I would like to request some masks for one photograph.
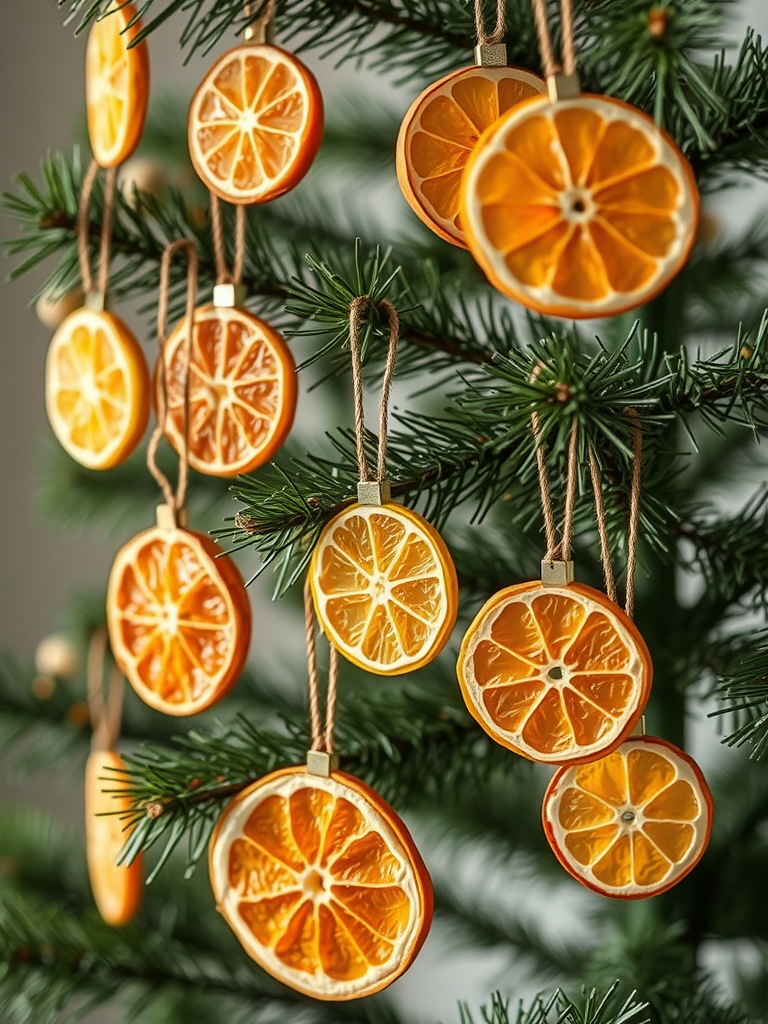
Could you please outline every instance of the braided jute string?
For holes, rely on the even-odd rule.
[[[483,10],[483,0],[474,0],[474,12],[477,40],[480,45],[493,45],[501,43],[504,37],[506,14],[506,0],[497,0],[496,13],[496,24],[492,33],[486,33]]]
[[[642,448],[642,433],[640,429],[638,416],[635,410],[629,410],[628,414],[632,422],[633,467],[630,491],[629,514],[627,537],[627,551],[625,612],[630,619],[634,616],[636,564],[641,484]],[[617,591],[609,547],[607,527],[604,511],[599,470],[594,453],[590,453],[590,464],[592,484],[595,500],[596,517],[601,548],[601,556],[607,594],[613,602],[617,603]]]
[[[562,39],[562,60],[559,65],[555,58],[548,23],[546,7],[546,0],[532,0],[534,17],[535,21],[544,76],[548,77],[561,72],[565,75],[572,75],[575,71],[575,50],[573,25],[572,0],[560,0]]]
[[[113,750],[119,737],[121,720],[124,686],[124,677],[116,665],[112,666],[106,697],[104,691],[104,671],[107,649],[107,632],[102,628],[93,633],[88,647],[87,664],[87,692],[89,712],[93,730],[92,747],[93,751]]]
[[[176,514],[184,507],[188,477],[189,448],[189,383],[192,343],[194,333],[198,278],[198,256],[196,246],[188,239],[180,239],[168,245],[163,253],[162,260],[157,322],[157,333],[160,350],[159,369],[159,386],[157,398],[158,423],[149,441],[147,453],[147,466],[160,487],[167,503]],[[183,352],[184,382],[183,445],[180,457],[178,481],[175,496],[169,480],[157,464],[156,457],[160,440],[165,431],[168,410],[165,350],[167,335],[167,320],[171,263],[175,253],[184,251],[187,257],[186,324],[186,335]]]
[[[235,247],[233,268],[230,273],[227,265],[223,234],[223,228],[221,208],[219,197],[214,193],[210,191],[210,203],[217,284],[233,284],[237,285],[241,283],[244,265],[246,214],[245,206],[239,204],[236,208]]]
[[[314,607],[308,576],[304,588],[304,599],[308,668],[310,721],[312,741],[311,750],[325,751],[330,754],[334,751],[335,710],[336,706],[338,674],[338,653],[333,644],[330,645],[329,668],[326,701],[326,718],[324,731],[321,718],[316,643],[316,627]]]
[[[89,247],[89,220],[90,200],[101,165],[93,158],[84,178],[80,198],[77,221],[78,257],[84,292],[88,295],[94,291],[94,278],[90,262]],[[110,249],[116,185],[117,168],[109,168],[106,177],[101,232],[98,282],[97,289],[102,298],[106,296],[108,282]]]
[[[360,352],[359,333],[363,313],[370,307],[370,299],[366,296],[359,296],[350,305],[350,318],[349,325],[354,394],[356,451],[361,482],[370,481],[370,477],[365,452],[364,401],[364,387]],[[384,478],[387,440],[389,403],[392,379],[395,367],[399,334],[399,318],[395,308],[388,300],[381,300],[377,307],[386,311],[390,329],[387,358],[382,378],[379,417],[379,433],[376,478],[380,483]]]

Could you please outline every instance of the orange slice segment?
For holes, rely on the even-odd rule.
[[[638,899],[656,895],[674,886],[694,868],[705,852],[711,829],[713,808],[711,795],[700,769],[689,756],[665,740],[642,737],[626,741],[616,751],[593,763],[559,769],[548,786],[543,802],[543,821],[548,840],[563,867],[581,883],[603,895],[627,899]]]
[[[250,472],[273,457],[290,432],[296,408],[297,381],[293,359],[282,337],[266,323],[240,308],[224,308],[207,304],[196,311],[189,382],[189,462],[197,471],[225,477]],[[165,346],[168,411],[165,434],[179,453],[183,448],[185,363],[187,323],[185,319],[174,329]]]
[[[158,527],[142,532],[120,550],[113,565],[108,585],[107,610],[110,642],[114,657],[140,697],[150,706],[169,715],[189,715],[201,711],[221,699],[235,683],[247,657],[251,626],[251,611],[243,580],[233,561],[205,535],[184,529],[165,530]]]
[[[402,506],[389,503],[381,506],[354,504],[335,516],[323,529],[312,557],[309,576],[316,612],[323,630],[342,655],[360,667],[377,674],[394,675],[419,669],[439,654],[451,634],[458,612],[458,583],[452,559],[441,537],[421,516]]]
[[[127,49],[142,27],[139,21],[131,23],[136,15],[135,7],[127,3],[117,6],[114,2],[108,13],[95,23],[89,35],[86,53],[86,95],[88,130],[94,157],[103,168],[115,167],[125,161],[138,146],[146,117],[149,94],[149,63],[146,42]]]
[[[192,162],[205,185],[223,199],[240,204],[262,203],[275,198],[295,187],[308,170],[318,150],[323,135],[323,107],[321,94],[313,74],[293,55],[275,46],[251,44],[237,47],[224,55],[213,65],[193,97],[188,120],[188,139]]]
[[[499,743],[531,760],[564,765],[591,761],[617,747],[630,734],[642,714],[650,692],[652,668],[649,652],[635,625],[602,593],[579,583],[558,587],[532,582],[501,590],[483,606],[463,639],[456,668],[465,704],[482,727]]]
[[[469,159],[462,182],[461,216],[469,248],[493,285],[508,296],[540,313],[571,318],[612,316],[646,303],[665,288],[686,262],[696,235],[699,210],[698,190],[690,165],[669,137],[642,112],[615,99],[590,94],[552,103],[545,97],[534,97],[515,106],[485,132]]]
[[[506,111],[523,100],[545,91],[545,81],[530,72],[514,67],[485,67],[475,66],[459,70],[434,83],[416,99],[405,115],[397,141],[397,176],[404,196],[418,217],[445,241],[466,247],[459,206],[461,178],[469,156],[481,135]]]
[[[125,924],[133,918],[140,904],[142,884],[142,858],[139,854],[129,866],[116,864],[119,854],[130,832],[118,812],[127,812],[133,808],[129,797],[116,797],[112,791],[122,788],[122,777],[114,773],[126,767],[119,755],[109,751],[98,751],[90,754],[86,765],[85,786],[86,846],[88,868],[92,891],[100,914],[107,923],[116,926]]]
[[[387,987],[411,965],[430,929],[433,906],[431,880],[409,833],[394,811],[370,788],[350,775],[334,771],[329,778],[309,774],[302,766],[272,772],[239,794],[225,809],[212,836],[209,854],[210,878],[217,906],[250,957],[279,981],[316,999],[343,1000],[366,996]]]
[[[115,315],[82,308],[67,316],[55,333],[47,354],[45,388],[47,414],[56,437],[65,449],[77,462],[91,469],[108,469],[124,461],[141,440],[149,418],[149,377],[145,360],[139,343],[127,326]]]

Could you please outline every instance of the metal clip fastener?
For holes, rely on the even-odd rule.
[[[320,776],[329,777],[333,771],[338,770],[339,764],[339,759],[337,754],[324,751],[310,750],[307,754],[307,758],[306,765],[308,773]]]
[[[507,49],[506,44],[479,44],[475,46],[474,52],[476,65],[486,67],[507,67]]]
[[[630,735],[630,738],[640,738],[646,736],[646,722],[645,715],[642,715],[636,724]]]
[[[84,303],[84,307],[91,311],[99,313],[105,311],[107,307],[107,301],[105,293],[97,290],[94,290],[87,293]]]
[[[391,486],[389,481],[360,481],[357,485],[357,495],[358,503],[365,505],[382,505],[391,501]]]
[[[231,308],[237,306],[242,306],[245,300],[246,291],[244,286],[230,283],[216,284],[213,289],[213,302],[214,306],[222,308]]]
[[[187,512],[185,508],[175,511],[171,505],[164,503],[157,506],[156,515],[156,524],[159,529],[166,531],[172,531],[180,527],[186,527],[188,522]]]
[[[547,77],[547,87],[549,99],[553,102],[564,99],[571,99],[579,96],[581,92],[581,85],[578,73],[574,72],[568,75],[557,73]]]
[[[573,561],[551,561],[541,561],[541,581],[544,586],[566,586],[574,581],[574,565]]]

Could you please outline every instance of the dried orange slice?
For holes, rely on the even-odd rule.
[[[110,642],[114,657],[140,697],[152,707],[169,715],[189,715],[201,711],[221,699],[235,683],[247,657],[251,626],[251,611],[243,580],[233,561],[205,535],[185,529],[164,529],[157,527],[139,534],[119,551],[110,574],[107,599],[107,613]]]
[[[279,981],[316,999],[339,1000],[357,998],[378,992],[397,979],[411,965],[430,929],[433,907],[432,885],[427,870],[405,826],[390,807],[368,786],[348,774],[334,771],[330,777],[311,775],[302,766],[273,772],[240,793],[224,811],[213,834],[209,854],[210,878],[217,906],[250,957]]]
[[[224,55],[213,65],[193,97],[188,120],[188,142],[193,165],[206,186],[221,198],[237,204],[262,203],[275,198],[295,187],[308,170],[318,150],[323,135],[323,107],[321,94],[313,74],[293,55],[273,45],[252,44],[237,47]]]
[[[381,506],[354,504],[335,516],[322,531],[312,557],[309,576],[317,616],[323,630],[342,655],[360,667],[377,674],[394,675],[416,670],[437,656],[446,643],[455,624],[458,608],[458,583],[451,555],[438,533],[419,514],[391,502]]]
[[[267,324],[243,309],[207,305],[196,310],[189,383],[189,462],[197,471],[225,477],[250,472],[272,458],[289,433],[296,409],[297,385],[294,361],[282,337]],[[174,330],[165,345],[168,415],[165,432],[172,445],[181,453],[183,446],[187,322],[185,318]]]
[[[709,841],[713,812],[712,797],[700,769],[688,755],[666,741],[646,736],[627,741],[611,754],[593,763],[560,769],[552,779],[544,797],[543,818],[547,838],[560,862],[579,882],[603,895],[627,899],[647,898],[668,890],[690,872],[702,857]]]
[[[147,425],[149,414],[149,375],[140,344],[127,326],[115,315],[82,308],[67,316],[55,333],[47,354],[45,389],[47,415],[56,437],[71,457],[89,469],[108,469],[125,460],[139,442]]]
[[[135,8],[126,2],[118,7],[114,2],[108,12],[96,22],[89,35],[86,53],[86,95],[88,130],[94,157],[103,168],[115,167],[123,162],[134,152],[140,140],[146,116],[149,96],[149,63],[146,42],[127,48],[140,31],[142,25],[137,21],[131,23],[136,16]]]
[[[534,761],[559,764],[591,761],[616,747],[629,735],[641,716],[650,692],[652,668],[649,652],[639,632],[625,614],[602,593],[584,585],[549,586],[533,581],[499,591],[485,604],[465,634],[456,669],[464,698],[472,715],[497,742]]]
[[[572,318],[612,316],[648,302],[665,287],[686,262],[696,234],[699,208],[698,190],[689,164],[670,138],[642,112],[615,99],[591,95],[551,103],[546,97],[535,97],[514,107],[483,135],[468,162],[462,184],[462,215],[469,248],[496,289],[540,313]]]
[[[116,926],[125,924],[134,916],[140,903],[142,886],[142,858],[140,853],[129,866],[117,864],[117,859],[130,831],[126,829],[120,814],[132,809],[131,800],[125,796],[115,796],[112,791],[122,788],[120,776],[113,773],[125,769],[125,764],[116,753],[109,751],[97,751],[90,754],[86,766],[85,787],[86,847],[88,868],[92,891],[100,914],[108,924]]]
[[[505,112],[516,104],[545,90],[545,82],[536,75],[516,67],[489,67],[473,66],[456,71],[430,86],[414,102],[405,115],[397,141],[397,177],[405,198],[419,218],[444,240],[463,247],[467,246],[461,222],[460,207],[460,190],[462,173],[469,157],[481,134]]]

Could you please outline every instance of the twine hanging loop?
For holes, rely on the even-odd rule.
[[[576,68],[572,0],[560,0],[562,57],[559,63],[555,56],[547,16],[546,0],[532,0],[533,10],[543,71],[548,85],[549,98],[553,100],[570,98],[580,94],[580,84]]]
[[[392,380],[395,368],[399,335],[399,318],[395,307],[387,300],[380,300],[377,307],[386,313],[389,324],[389,336],[387,357],[382,378],[379,412],[379,433],[376,470],[375,477],[371,477],[365,450],[364,387],[359,336],[363,315],[372,307],[368,296],[360,296],[350,304],[349,331],[354,397],[356,451],[359,473],[358,500],[367,504],[382,504],[389,499],[389,488],[385,478],[389,407]]]
[[[124,676],[115,663],[112,667],[106,692],[104,688],[104,673],[108,643],[106,629],[98,629],[93,634],[89,643],[87,659],[87,693],[89,713],[93,731],[91,747],[93,751],[113,751],[119,738],[121,722],[124,687]]]
[[[157,333],[160,351],[157,405],[158,421],[149,443],[147,453],[147,467],[159,485],[175,521],[179,516],[184,506],[188,479],[189,457],[189,381],[195,322],[199,264],[196,246],[189,239],[180,239],[168,245],[162,255],[157,324]],[[168,409],[165,345],[167,338],[167,317],[169,300],[170,268],[174,255],[183,251],[187,258],[186,312],[186,336],[182,351],[184,379],[183,428],[183,446],[180,456],[178,482],[175,494],[168,478],[158,465],[156,459],[159,442],[165,431]]]
[[[89,212],[93,190],[101,167],[97,161],[93,159],[85,175],[80,196],[76,226],[78,245],[78,259],[87,305],[103,310],[105,308],[109,274],[109,264],[116,186],[117,168],[108,169],[106,175],[101,231],[98,279],[96,286],[90,260],[89,242],[90,228]]]
[[[316,621],[309,577],[306,578],[304,589],[304,601],[308,670],[309,696],[309,707],[311,734],[311,745],[307,761],[308,769],[315,774],[328,775],[338,764],[334,749],[335,715],[338,684],[338,653],[334,645],[330,646],[328,681],[327,688],[325,722],[323,726],[320,705],[319,680],[317,662],[316,633]]]

